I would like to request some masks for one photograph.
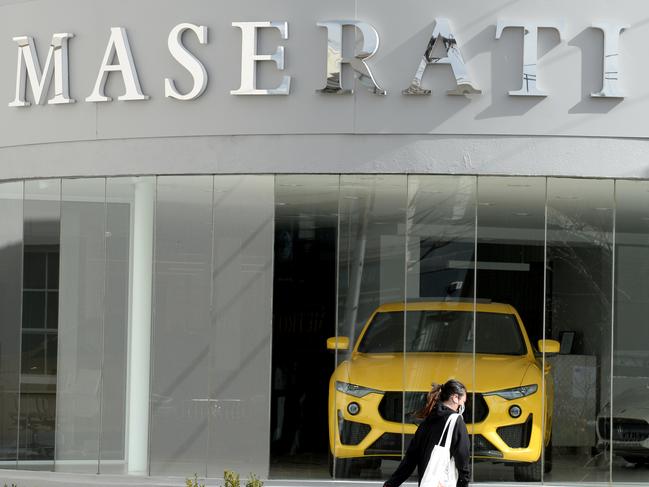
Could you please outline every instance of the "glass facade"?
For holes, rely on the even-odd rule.
[[[432,383],[457,378],[466,384],[469,395],[464,416],[471,438],[473,482],[565,483],[649,482],[649,352],[649,286],[649,183],[643,181],[556,178],[372,174],[366,175],[221,175],[35,180],[0,184],[0,467],[75,472],[221,477],[225,469],[272,479],[385,479],[394,471],[419,423],[417,414]]]

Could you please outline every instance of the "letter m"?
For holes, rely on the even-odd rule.
[[[16,82],[16,93],[15,98],[8,106],[13,107],[23,107],[31,105],[25,100],[26,92],[26,81],[29,80],[35,104],[42,104],[49,91],[52,77],[54,74],[54,96],[48,100],[48,104],[65,104],[76,102],[69,98],[68,60],[67,40],[75,36],[70,33],[57,33],[53,36],[46,60],[42,71],[35,47],[33,37],[23,36],[14,37],[13,41],[18,44],[18,52]]]

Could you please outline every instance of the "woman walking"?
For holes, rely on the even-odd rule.
[[[444,427],[448,418],[451,414],[463,412],[466,399],[466,387],[459,381],[452,379],[442,385],[434,384],[427,397],[427,403],[421,410],[417,412],[416,416],[424,420],[419,426],[406,452],[405,456],[392,476],[385,482],[383,487],[398,487],[411,475],[416,466],[418,470],[418,480],[420,484],[434,446],[440,441]],[[457,487],[467,487],[470,479],[469,456],[469,439],[465,423],[460,415],[455,425],[450,448],[450,453],[455,462],[458,473]]]

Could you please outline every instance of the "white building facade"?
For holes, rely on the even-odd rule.
[[[649,36],[645,2],[486,2],[363,1],[300,2],[120,1],[0,1],[0,65],[0,128],[0,469],[11,480],[11,470],[157,477],[222,477],[224,469],[255,474],[271,482],[355,479],[381,482],[391,474],[410,437],[404,428],[396,455],[376,454],[373,462],[343,463],[328,435],[343,423],[328,417],[329,377],[350,356],[345,351],[327,352],[326,338],[349,335],[352,343],[379,304],[459,298],[475,304],[486,299],[515,307],[533,344],[546,338],[562,342],[560,354],[536,353],[541,366],[550,365],[553,396],[551,438],[532,477],[511,461],[472,455],[472,481],[561,484],[646,484],[649,455],[649,345],[646,320],[649,305],[649,144],[646,46]],[[492,387],[480,382],[479,346],[473,350],[472,400]],[[409,414],[405,393],[413,391],[404,383],[400,411]],[[423,368],[427,382],[447,380]],[[408,375],[408,352],[403,350],[403,375]]]

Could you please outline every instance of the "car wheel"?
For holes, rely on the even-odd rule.
[[[520,482],[536,482],[541,481],[542,473],[542,468],[541,461],[540,458],[537,462],[516,464],[514,467],[514,475],[515,481]]]
[[[544,465],[543,470],[546,475],[552,471],[552,440],[551,438],[548,444],[545,448],[544,461]]]

